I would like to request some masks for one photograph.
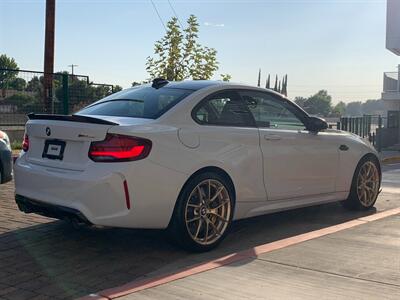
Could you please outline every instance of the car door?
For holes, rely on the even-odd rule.
[[[192,114],[193,120],[200,125],[193,127],[200,140],[199,145],[196,149],[196,153],[208,161],[209,166],[215,165],[220,167],[229,174],[233,181],[235,188],[237,202],[249,202],[266,201],[266,193],[264,185],[262,163],[263,159],[261,150],[259,146],[259,133],[252,115],[247,106],[236,91],[230,90],[224,90],[211,94],[204,99],[193,109]]]
[[[271,93],[247,90],[240,93],[253,115],[260,132],[260,146],[263,154],[264,180],[269,200],[275,200],[295,198],[307,196],[331,193],[335,192],[335,184],[339,155],[338,150],[339,146],[332,135],[326,132],[309,132],[306,128],[307,115],[296,106],[285,99]]]

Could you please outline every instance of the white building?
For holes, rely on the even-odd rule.
[[[387,112],[387,128],[397,128],[397,143],[400,143],[400,64],[397,72],[384,72],[384,79],[382,97],[384,101],[385,109]],[[400,0],[387,0],[387,16],[386,39],[386,48],[400,58]]]

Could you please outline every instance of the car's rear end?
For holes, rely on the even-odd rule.
[[[168,225],[169,217],[165,210],[172,211],[178,188],[171,188],[171,185],[180,185],[186,179],[185,175],[173,171],[159,165],[151,159],[153,147],[160,147],[157,137],[160,133],[156,118],[135,116],[129,109],[138,110],[143,114],[143,103],[135,99],[130,99],[125,95],[123,100],[115,99],[88,108],[77,115],[69,116],[31,115],[27,124],[22,153],[15,163],[16,202],[21,210],[27,213],[36,213],[61,219],[71,219],[78,222],[109,226],[126,227],[162,228]],[[167,184],[162,182],[162,178],[170,178],[171,182]],[[176,136],[176,132],[166,131],[166,135]],[[182,99],[188,93],[178,93]],[[169,201],[163,201],[162,197],[169,199]],[[156,125],[159,130],[152,130]],[[161,98],[157,93],[157,101]],[[155,105],[149,101],[149,105]]]

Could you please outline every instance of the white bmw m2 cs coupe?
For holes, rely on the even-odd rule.
[[[168,82],[162,79],[155,79],[152,84],[127,89],[100,100],[71,116],[30,114],[23,145],[23,150],[15,165],[16,201],[21,211],[97,225],[132,228],[166,228],[181,246],[196,251],[210,250],[220,243],[229,231],[232,221],[278,211],[336,201],[341,201],[346,208],[367,210],[374,205],[380,189],[381,171],[376,151],[359,137],[346,132],[328,129],[326,121],[309,115],[282,95],[266,89],[242,85],[209,81]]]

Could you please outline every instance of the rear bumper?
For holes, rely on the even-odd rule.
[[[91,223],[80,211],[75,209],[62,206],[45,203],[28,198],[20,195],[16,195],[15,200],[17,204],[20,211],[27,213],[34,213],[48,217],[52,218],[61,219],[65,219],[91,225]]]
[[[79,212],[91,223],[95,225],[116,227],[135,228],[166,228],[171,218],[177,197],[183,185],[187,178],[186,174],[178,173],[154,163],[147,159],[130,163],[118,163],[114,164],[102,163],[89,163],[84,171],[77,171],[49,167],[30,163],[23,154],[16,161],[14,166],[15,182],[15,194],[26,199],[32,200],[36,203],[48,205],[52,207],[72,209]],[[124,185],[125,180],[127,184],[130,204],[128,207]],[[49,214],[47,209],[44,213],[42,207],[38,213]],[[49,213],[55,213],[52,209]],[[60,218],[57,213],[56,218]]]
[[[123,172],[116,170],[112,172],[99,168],[89,168],[90,171],[85,172],[62,169],[58,169],[34,164],[27,162],[24,155],[18,158],[14,166],[15,178],[15,194],[21,197],[52,207],[67,208],[73,211],[79,211],[91,223],[96,225],[115,226],[119,226],[124,225],[119,223],[124,217],[128,216],[130,212],[126,205],[123,187],[123,182],[125,179]]]

